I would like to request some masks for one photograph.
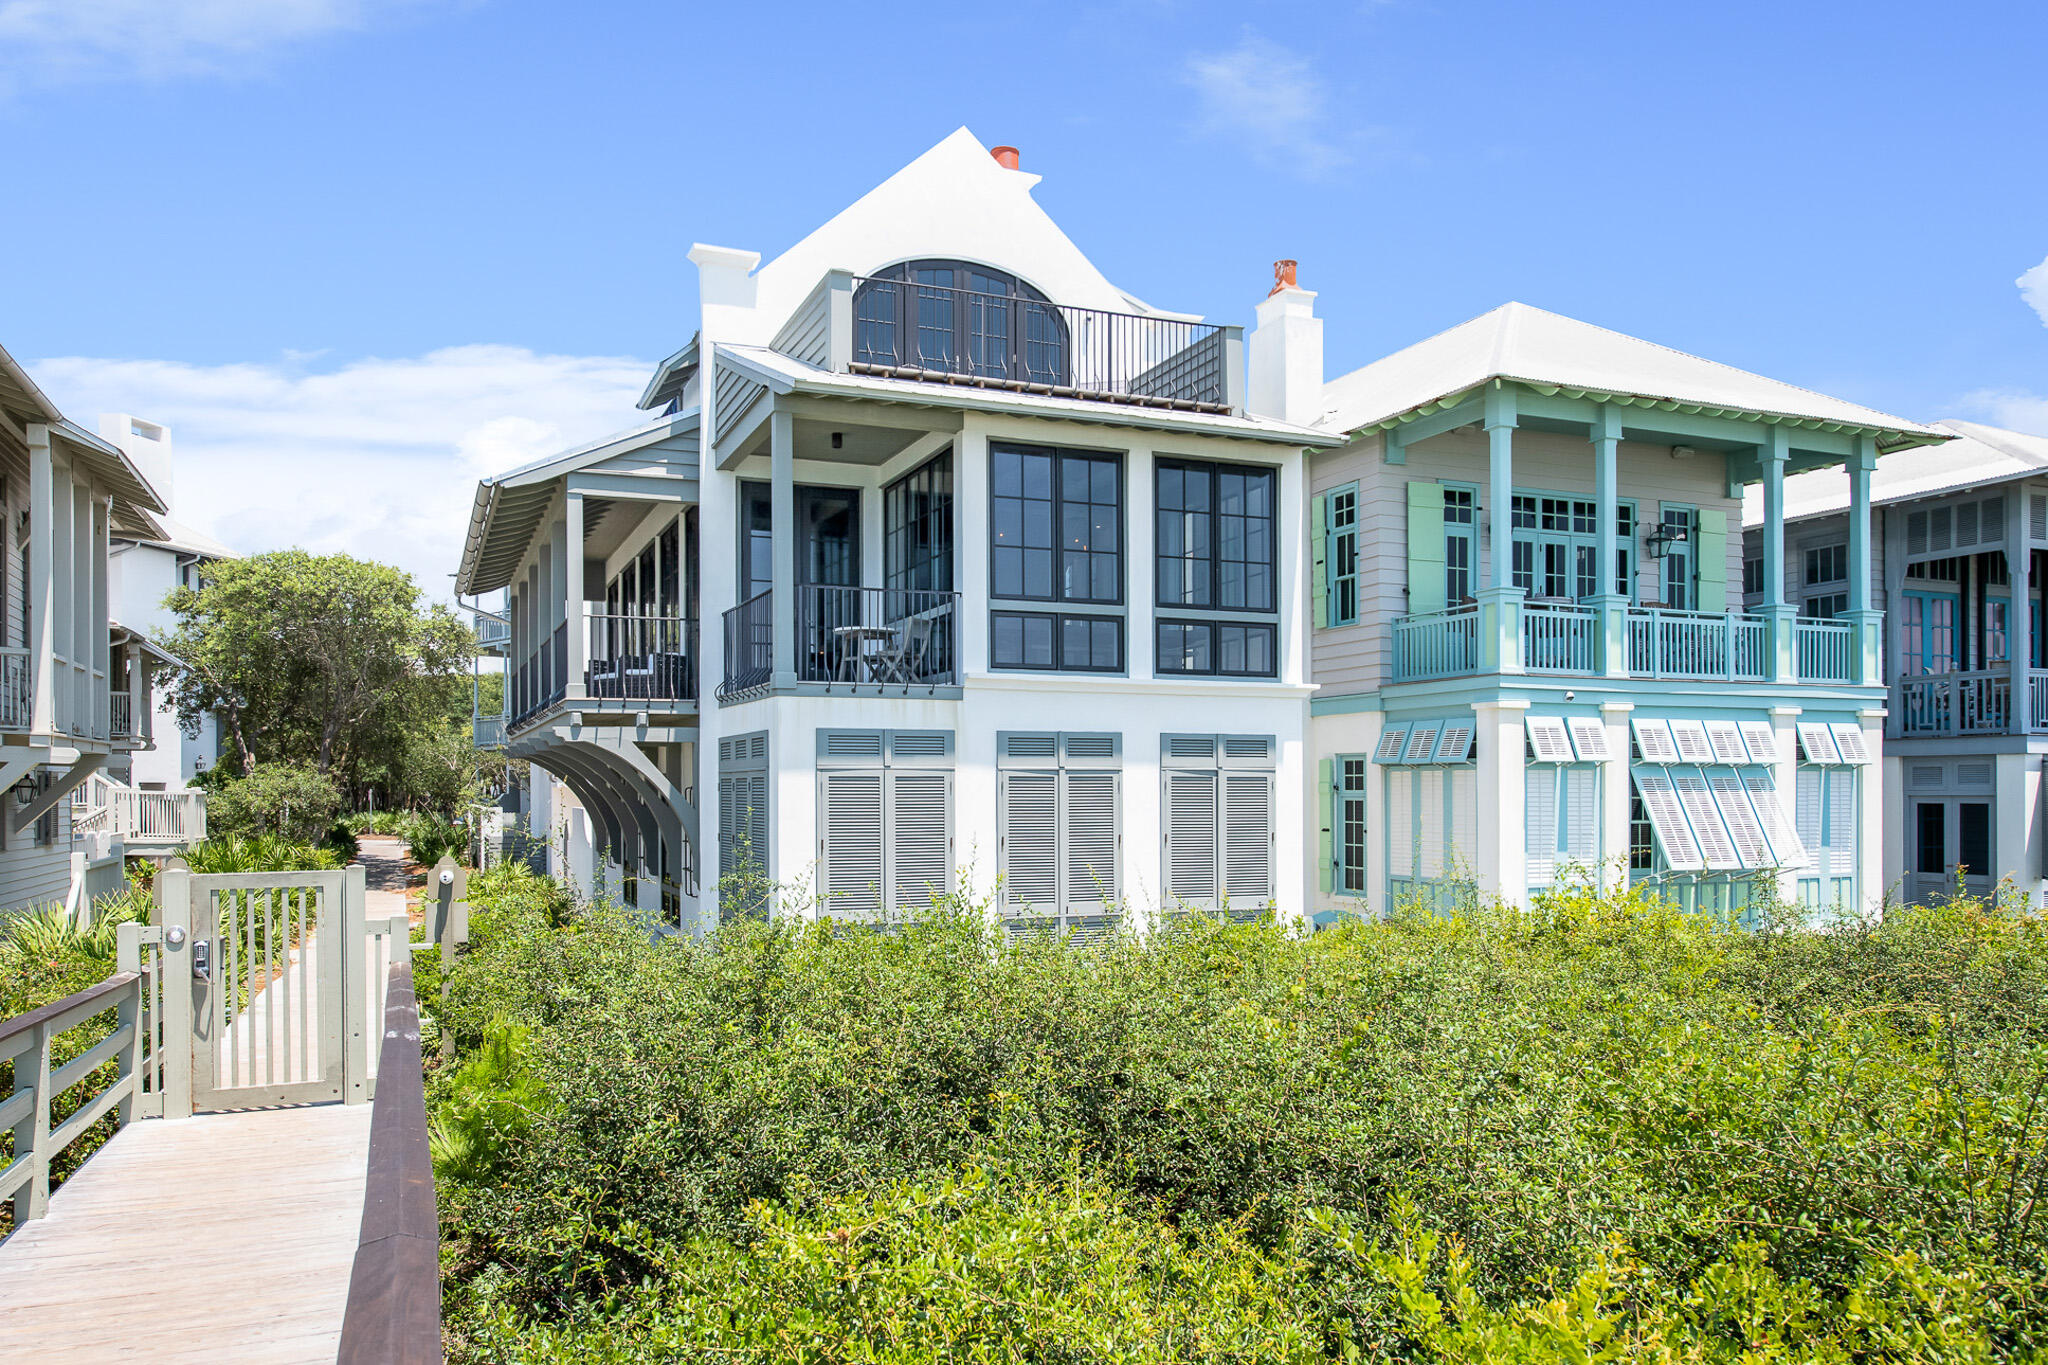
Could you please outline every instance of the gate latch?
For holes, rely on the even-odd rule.
[[[191,967],[194,978],[208,981],[212,980],[211,969],[210,940],[194,940],[191,951]]]

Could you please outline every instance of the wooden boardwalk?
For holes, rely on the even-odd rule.
[[[363,1211],[371,1106],[331,1104],[138,1122],[127,1125],[51,1197],[48,1216],[27,1223],[0,1246],[0,1337],[40,1365],[70,1365],[130,1358],[164,1362],[332,1362],[335,1358]]]

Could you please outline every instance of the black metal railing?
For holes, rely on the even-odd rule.
[[[718,689],[719,698],[768,686],[773,674],[773,618],[772,591],[762,591],[723,613],[723,647],[725,676]]]
[[[798,589],[794,612],[795,646],[791,665],[798,682],[889,688],[950,686],[960,684],[960,602],[959,593],[908,589],[804,585]],[[725,679],[718,691],[721,699],[768,686],[773,676],[773,595],[765,591],[725,613]]]
[[[1229,410],[1227,328],[1222,325],[1069,306],[1033,298],[862,276],[855,280],[854,342],[850,365],[852,372],[992,386],[1063,396],[1220,411]]]
[[[539,713],[560,702],[565,694],[567,658],[567,625],[556,626],[551,637],[538,652],[525,659],[511,674],[510,728],[515,729]]]
[[[596,699],[652,700],[688,700],[697,696],[694,651],[695,620],[681,615],[637,614],[598,614],[587,617],[588,660],[584,680],[587,696]]]

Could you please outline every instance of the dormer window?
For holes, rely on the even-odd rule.
[[[1007,273],[956,260],[916,260],[892,266],[858,283],[854,300],[854,361],[859,364],[1027,384],[1059,386],[1070,383],[1069,328],[1060,313],[1040,291]]]

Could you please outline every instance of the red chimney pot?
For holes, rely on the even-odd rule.
[[[1017,147],[1004,145],[991,148],[991,155],[998,164],[1009,170],[1017,170],[1020,166],[1020,154]]]
[[[1274,261],[1274,284],[1268,295],[1279,293],[1282,289],[1299,287],[1297,283],[1297,273],[1298,261],[1290,259]]]

